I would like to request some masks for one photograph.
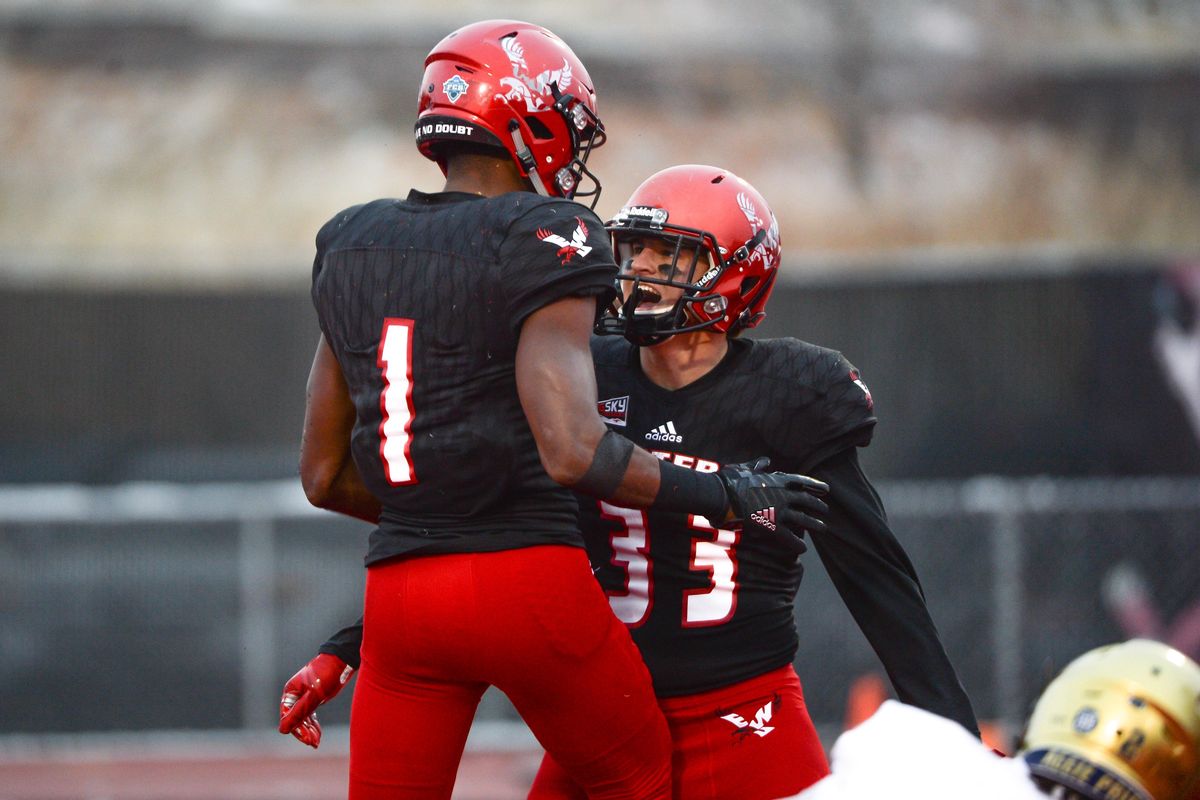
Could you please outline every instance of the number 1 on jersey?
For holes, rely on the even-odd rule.
[[[380,440],[380,452],[386,476],[391,485],[403,485],[417,482],[410,450],[412,438],[411,427],[414,414],[412,402],[412,344],[414,320],[401,318],[385,318],[382,330],[377,362],[382,371],[383,387],[380,400],[382,419],[379,430]]]

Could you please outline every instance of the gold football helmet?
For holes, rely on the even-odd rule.
[[[1161,643],[1136,638],[1127,642],[1093,649],[1071,662],[1047,687],[1035,705],[1020,751],[1035,777],[1093,800],[1193,800],[1200,796],[1200,666],[1185,655]]]

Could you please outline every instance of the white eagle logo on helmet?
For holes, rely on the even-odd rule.
[[[502,47],[512,66],[514,76],[501,78],[499,83],[509,89],[503,97],[510,100],[524,100],[528,112],[544,110],[550,106],[543,100],[549,92],[550,84],[556,83],[560,92],[566,92],[573,80],[572,69],[568,61],[564,57],[562,69],[545,70],[533,79],[527,75],[528,65],[524,57],[523,47],[513,34],[501,40]]]
[[[501,39],[501,45],[510,61],[514,67],[514,71],[517,66],[525,69],[529,69],[523,54],[523,47],[517,40],[515,34]]]
[[[739,192],[737,196],[737,204],[751,226],[753,235],[766,227],[766,233],[764,239],[751,250],[750,260],[761,259],[765,267],[770,268],[776,266],[768,261],[768,252],[778,247],[779,237],[779,229],[777,220],[772,212],[769,227],[758,214],[753,202],[745,193]]]

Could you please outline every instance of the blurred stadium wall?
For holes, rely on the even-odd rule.
[[[842,350],[863,372],[879,404],[880,430],[865,459],[923,576],[935,615],[983,715],[1014,723],[1051,667],[1098,643],[1139,633],[1200,650],[1195,572],[1200,516],[1200,8],[1193,0],[832,0],[491,3],[455,0],[426,5],[344,0],[0,1],[0,342],[0,733],[129,729],[262,727],[269,724],[277,687],[331,628],[354,615],[361,579],[362,526],[305,510],[293,478],[305,378],[317,332],[307,293],[314,231],[335,210],[362,200],[440,186],[438,171],[410,146],[416,78],[428,47],[466,20],[502,15],[536,20],[561,33],[590,67],[611,139],[592,162],[607,187],[596,211],[610,215],[646,174],[678,161],[722,164],[754,182],[774,206],[782,227],[786,263],[762,336],[792,335]],[[799,665],[817,721],[836,728],[850,678],[875,668],[869,651],[816,566],[801,591],[804,627]],[[199,723],[179,701],[207,710]]]

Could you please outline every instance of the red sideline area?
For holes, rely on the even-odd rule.
[[[168,733],[160,736],[94,735],[74,739],[38,737],[0,741],[0,800],[344,800],[346,794],[347,738],[343,730],[326,731],[335,741],[326,740],[317,752],[283,736],[230,734],[222,739],[212,734]],[[527,733],[493,749],[483,745],[470,745],[461,765],[453,797],[457,800],[523,800],[541,759],[541,751]]]
[[[78,736],[0,737],[0,800],[340,800],[345,797],[348,756],[348,728],[327,725],[321,748],[316,752],[291,739],[272,732],[155,732],[143,734],[90,734]],[[453,796],[457,800],[523,800],[541,760],[541,749],[522,722],[477,722],[470,734]],[[886,684],[880,675],[868,673],[851,682],[843,728],[850,729],[868,718],[890,695]],[[1004,753],[1012,750],[1002,725],[982,724],[985,744]],[[828,748],[838,732],[823,731],[823,740]]]

